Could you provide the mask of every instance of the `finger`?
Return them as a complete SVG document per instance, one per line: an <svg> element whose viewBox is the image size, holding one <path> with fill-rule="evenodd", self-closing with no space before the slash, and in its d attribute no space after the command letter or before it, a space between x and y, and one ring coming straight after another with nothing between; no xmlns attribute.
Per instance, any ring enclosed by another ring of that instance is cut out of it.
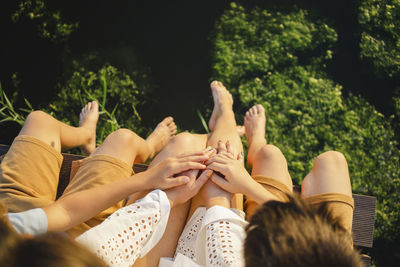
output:
<svg viewBox="0 0 400 267"><path fill-rule="evenodd" d="M190 178L186 176L177 176L179 177L167 178L166 180L166 184L164 188L161 189L166 189L175 187L180 186L186 184L190 181Z"/></svg>
<svg viewBox="0 0 400 267"><path fill-rule="evenodd" d="M225 179L217 175L212 175L211 180L213 182L220 187L225 190L229 192L229 182Z"/></svg>
<svg viewBox="0 0 400 267"><path fill-rule="evenodd" d="M227 158L219 156L219 154L207 160L205 163L207 165L217 162L216 163L224 164L228 164L228 162Z"/></svg>
<svg viewBox="0 0 400 267"><path fill-rule="evenodd" d="M228 141L227 140L225 144L226 150L227 152L232 154L232 148L229 140Z"/></svg>
<svg viewBox="0 0 400 267"><path fill-rule="evenodd" d="M198 162L184 161L186 162L178 162L177 164L173 165L173 169L172 167L171 172L173 174L177 174L184 171L191 169L205 169L206 167L207 166L203 164Z"/></svg>
<svg viewBox="0 0 400 267"><path fill-rule="evenodd" d="M209 179L212 176L213 172L214 171L208 170L207 170L203 172L195 182L192 188L191 192L192 190L193 195L197 194L201 188Z"/></svg>
<svg viewBox="0 0 400 267"><path fill-rule="evenodd" d="M210 157L209 155L205 154L201 155L194 155L183 157L178 159L178 162L185 162L189 161L198 162L202 162L209 159Z"/></svg>
<svg viewBox="0 0 400 267"><path fill-rule="evenodd" d="M208 169L219 172L220 173L224 175L225 176L226 176L228 168L227 165L219 163L214 162L207 166L207 170Z"/></svg>
<svg viewBox="0 0 400 267"><path fill-rule="evenodd" d="M244 153L243 152L239 153L239 155L237 156L237 160L241 162L242 164L244 161Z"/></svg>

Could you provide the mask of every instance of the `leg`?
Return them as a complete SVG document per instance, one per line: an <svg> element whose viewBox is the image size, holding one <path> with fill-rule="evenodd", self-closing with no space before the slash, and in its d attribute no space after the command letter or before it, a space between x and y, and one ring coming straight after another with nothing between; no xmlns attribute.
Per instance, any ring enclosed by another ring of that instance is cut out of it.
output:
<svg viewBox="0 0 400 267"><path fill-rule="evenodd" d="M171 210L168 223L164 234L161 240L146 256L136 261L134 266L158 266L160 257L173 257L182 231L186 220L190 202L186 203L175 207ZM171 139L171 140L162 151L158 154L149 167L150 168L168 157L183 153L201 150L206 147L207 137L206 135L195 135L187 133L181 133ZM133 195L133 197L128 201L132 202L144 196L146 194L144 193ZM192 179L196 179L197 172L195 172L190 174Z"/></svg>
<svg viewBox="0 0 400 267"><path fill-rule="evenodd" d="M98 115L98 107L96 102L90 102L82 109L80 127L72 127L58 121L51 116L41 111L34 111L28 116L18 137L16 137L9 151L2 162L0 172L1 183L0 186L0 199L6 203L10 211L17 212L32 208L45 206L50 204L55 200L58 182L58 178L62 161L61 149L78 146L87 151L93 150L95 145L95 132Z"/></svg>
<svg viewBox="0 0 400 267"><path fill-rule="evenodd" d="M152 157L162 149L168 142L176 132L176 126L172 117L167 117L157 125L155 129L146 140L140 137L133 132L127 129L120 129L112 133L104 140L103 144L96 149L93 153L93 155L104 154L112 156L122 160L132 167L134 162L143 162Z"/></svg>
<svg viewBox="0 0 400 267"><path fill-rule="evenodd" d="M315 160L313 168L303 181L301 195L312 203L318 205L324 202L327 202L332 212L333 216L338 217L346 229L351 230L352 223L353 207L354 203L352 197L350 178L347 163L345 157L339 152L333 151L329 151L319 155Z"/></svg>
<svg viewBox="0 0 400 267"><path fill-rule="evenodd" d="M213 130L207 141L207 145L216 148L219 140L225 143L228 139L235 154L243 152L243 148L236 123L233 110L232 111L233 100L231 95L223 85L221 82L215 81L211 83L212 93L214 101L214 109L211 117L209 123ZM205 206L206 200L202 197L203 195L202 190L206 190L210 185L211 181L208 181L199 193L192 200L192 204L190 208L189 219L198 207ZM243 195L237 194L232 198L231 207L243 210Z"/></svg>
<svg viewBox="0 0 400 267"><path fill-rule="evenodd" d="M106 184L130 177L133 173L132 166L135 161L145 160L149 157L158 152L175 133L176 127L171 117L168 117L158 124L158 125L151 135L145 140L140 137L133 132L127 129L120 129L110 134L98 148L88 157L82 160L73 162L71 170L71 179L69 184L65 190L62 197L97 186ZM121 201L106 209L88 221L68 231L72 236L76 236L87 230L91 227L96 226L111 214L123 206L124 201Z"/></svg>
<svg viewBox="0 0 400 267"><path fill-rule="evenodd" d="M318 194L325 193L338 193L350 196L352 195L350 180L348 169L347 162L344 156L339 152L333 151L329 151L319 155L315 160L313 168L310 172L304 179L302 185L302 196L307 197Z"/></svg>
<svg viewBox="0 0 400 267"><path fill-rule="evenodd" d="M73 127L65 124L57 120L51 116L41 111L35 111L29 114L19 135L24 135L36 138L51 146L58 151L62 149L67 149L78 146L82 147L85 152L90 153L95 149L95 134L98 117L98 103L94 101L88 103L82 110L80 117L80 127Z"/></svg>
<svg viewBox="0 0 400 267"><path fill-rule="evenodd" d="M265 133L265 111L262 105L255 105L246 113L245 120L245 125L246 137L249 145L248 158L248 163L252 168L252 176L268 190L273 194L279 197L282 201L286 200L285 193L291 194L293 185L288 169L286 160L280 149L273 145L266 144ZM254 201L248 200L246 203L246 215L251 216L259 206Z"/></svg>

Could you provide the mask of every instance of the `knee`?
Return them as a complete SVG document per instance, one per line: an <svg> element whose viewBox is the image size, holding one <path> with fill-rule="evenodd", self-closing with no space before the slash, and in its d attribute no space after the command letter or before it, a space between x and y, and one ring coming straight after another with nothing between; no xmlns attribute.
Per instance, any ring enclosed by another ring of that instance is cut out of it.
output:
<svg viewBox="0 0 400 267"><path fill-rule="evenodd" d="M38 110L36 111L34 111L29 114L26 119L25 122L36 123L44 122L51 116L46 113L42 111Z"/></svg>
<svg viewBox="0 0 400 267"><path fill-rule="evenodd" d="M123 144L129 146L134 145L140 138L139 136L129 129L122 128L115 131L106 138L110 139L117 140L119 144Z"/></svg>
<svg viewBox="0 0 400 267"><path fill-rule="evenodd" d="M335 151L327 151L317 156L314 162L314 165L327 166L335 168L341 168L346 167L347 169L347 162L344 156L341 152Z"/></svg>
<svg viewBox="0 0 400 267"><path fill-rule="evenodd" d="M177 144L185 146L191 146L195 140L195 138L193 134L186 132L182 132L171 138L170 143L173 144L177 145Z"/></svg>
<svg viewBox="0 0 400 267"><path fill-rule="evenodd" d="M268 144L266 145L265 145L258 150L257 153L256 157L270 160L278 160L282 161L282 160L286 161L286 160L283 154L279 148L273 145L269 144Z"/></svg>

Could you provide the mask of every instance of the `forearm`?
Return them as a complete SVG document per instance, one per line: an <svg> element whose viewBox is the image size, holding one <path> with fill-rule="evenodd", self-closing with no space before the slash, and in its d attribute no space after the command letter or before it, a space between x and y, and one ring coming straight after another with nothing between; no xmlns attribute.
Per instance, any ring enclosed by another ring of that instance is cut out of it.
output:
<svg viewBox="0 0 400 267"><path fill-rule="evenodd" d="M67 230L78 224L87 220L98 214L103 210L124 199L132 193L148 189L146 186L144 177L146 173L140 173L126 179L108 184L99 186L83 191L71 194L61 198L51 205L43 208L48 218L48 231L62 231Z"/></svg>

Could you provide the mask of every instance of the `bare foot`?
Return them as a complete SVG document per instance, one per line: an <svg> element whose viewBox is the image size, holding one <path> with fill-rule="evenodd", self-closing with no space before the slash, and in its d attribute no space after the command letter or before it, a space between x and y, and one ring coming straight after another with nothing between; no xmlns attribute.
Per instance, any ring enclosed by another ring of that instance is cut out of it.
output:
<svg viewBox="0 0 400 267"><path fill-rule="evenodd" d="M99 116L98 107L98 103L95 101L91 101L93 102L88 102L82 109L80 115L80 119L79 126L87 130L88 132L88 139L87 143L81 146L81 149L84 154L89 155L95 150L96 144L96 127Z"/></svg>
<svg viewBox="0 0 400 267"><path fill-rule="evenodd" d="M174 122L172 117L166 117L160 122L152 133L147 137L146 141L149 146L150 151L150 155L149 158L151 158L163 148L176 133L177 131L177 127Z"/></svg>
<svg viewBox="0 0 400 267"><path fill-rule="evenodd" d="M212 114L209 121L209 128L212 132L213 131L215 127L216 120L222 111L227 108L232 110L233 100L232 95L227 90L221 82L217 81L213 81L210 86L211 86L212 94L214 102L214 106Z"/></svg>
<svg viewBox="0 0 400 267"><path fill-rule="evenodd" d="M245 131L247 142L248 140L249 150L247 160L249 165L251 166L253 161L253 157L260 147L266 145L265 132L265 126L266 122L265 113L264 107L262 105L258 104L249 109L246 113L244 121Z"/></svg>

